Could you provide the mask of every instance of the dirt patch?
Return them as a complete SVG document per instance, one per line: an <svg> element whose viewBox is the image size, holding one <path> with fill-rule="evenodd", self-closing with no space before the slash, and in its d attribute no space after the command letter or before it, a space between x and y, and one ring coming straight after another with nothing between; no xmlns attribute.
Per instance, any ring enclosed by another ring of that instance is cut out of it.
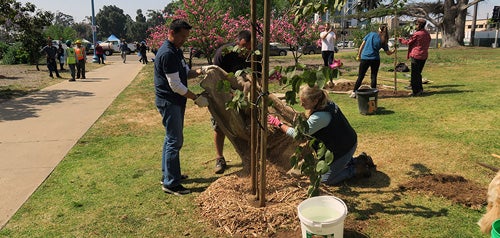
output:
<svg viewBox="0 0 500 238"><path fill-rule="evenodd" d="M352 91L356 82L353 80L342 79L339 79L337 80L333 80L333 83L328 83L325 88L325 89L330 91L332 92L343 93L347 93ZM389 87L384 85L380 85L377 87L378 91L378 98L404 97L409 97L409 93L411 93L411 91L407 90L395 90L391 87ZM370 87L366 84L361 85L366 85L366 87Z"/></svg>
<svg viewBox="0 0 500 238"><path fill-rule="evenodd" d="M479 209L486 204L485 198L487 193L487 189L480 185L470 181L458 175L433 174L419 176L406 183L399 186L401 190L406 190L429 194L434 196L443 197L452 201L457 204L460 204L473 209Z"/></svg>
<svg viewBox="0 0 500 238"><path fill-rule="evenodd" d="M297 207L299 203L307 198L306 193L309 182L307 178L303 177L292 176L272 165L268 165L266 179L267 189L265 207L259 207L254 195L251 195L250 178L234 174L222 177L210 185L197 199L201 215L221 233L239 237L301 237L300 221L297 212ZM487 192L485 188L460 176L441 174L430 174L415 177L408 182L399 186L402 192L410 192L423 193L433 196L443 197L461 205L474 209L480 209L485 203L484 196ZM344 237L352 237L356 238L367 237L363 231L369 221L360 219L351 219L344 224ZM332 188L321 185L321 194L332 194ZM356 183L363 181L352 181Z"/></svg>
<svg viewBox="0 0 500 238"><path fill-rule="evenodd" d="M30 93L41 89L50 85L58 83L62 81L61 79L55 79L49 78L47 70L43 70L44 66L40 65L39 68L42 70L38 71L34 65L0 65L0 103L10 99L26 95Z"/></svg>

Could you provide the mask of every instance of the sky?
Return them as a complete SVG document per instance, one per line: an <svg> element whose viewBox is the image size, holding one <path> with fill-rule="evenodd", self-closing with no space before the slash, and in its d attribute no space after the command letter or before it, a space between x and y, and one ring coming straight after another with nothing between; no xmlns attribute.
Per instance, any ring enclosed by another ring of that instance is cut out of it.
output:
<svg viewBox="0 0 500 238"><path fill-rule="evenodd" d="M55 13L58 12L73 16L75 22L80 22L85 19L86 16L92 16L92 0L19 0L15 0L22 3L30 2L38 8ZM130 15L133 20L135 20L137 9L142 9L143 14L146 15L148 9L161 11L172 1L168 0L94 0L94 11L96 15L103 6L107 6L114 5L123 10L125 15L126 14Z"/></svg>
<svg viewBox="0 0 500 238"><path fill-rule="evenodd" d="M91 4L92 0L80 0L76 1L72 0L16 0L23 3L30 2L37 6L37 8L53 12L61 12L65 14L73 16L75 22L80 22L87 16L91 16L92 14ZM138 9L142 9L144 15L146 15L148 9L161 11L166 6L170 3L170 0L94 0L94 10L96 15L103 6L107 6L114 5L123 10L125 14L130 15L135 21L136 11ZM500 0L486 0L478 4L478 12L477 19L486 19L487 17L491 17L493 10L493 6L500 6ZM469 10L470 15L472 16L473 8L472 6ZM413 3L420 0L412 0ZM469 17L466 19L470 19L473 17Z"/></svg>

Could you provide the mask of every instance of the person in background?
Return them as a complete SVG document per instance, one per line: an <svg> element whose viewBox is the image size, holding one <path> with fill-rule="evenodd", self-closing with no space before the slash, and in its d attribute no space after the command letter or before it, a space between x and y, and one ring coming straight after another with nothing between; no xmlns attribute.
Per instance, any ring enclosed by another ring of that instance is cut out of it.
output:
<svg viewBox="0 0 500 238"><path fill-rule="evenodd" d="M320 141L332 152L335 158L329 167L329 171L321 176L321 182L330 185L335 185L345 180L355 177L367 177L371 176L370 166L374 166L372 160L356 160L353 156L357 147L357 135L340 109L337 104L329 100L328 93L316 85L311 88L308 84L301 86L299 93L300 101L301 106L305 109L305 113L309 127L308 134ZM282 123L276 116L268 115L268 124L272 125L290 137L294 137L296 130L294 128Z"/></svg>
<svg viewBox="0 0 500 238"><path fill-rule="evenodd" d="M163 191L170 194L179 195L189 194L191 191L185 188L181 183L182 179L180 161L180 151L183 145L183 138L184 118L187 99L192 99L199 106L208 106L208 102L207 98L201 95L197 95L188 89L188 78L198 77L202 72L202 69L191 70L186 62L181 48L188 38L192 27L184 20L177 19L172 21L169 27L167 38L159 49L155 58L154 69L155 103L159 112L162 117L162 123L165 129L165 134L162 155L162 178L161 182Z"/></svg>
<svg viewBox="0 0 500 238"><path fill-rule="evenodd" d="M75 52L77 56L77 62L76 67L77 71L76 74L77 74L76 78L79 79L80 79L80 75L82 79L86 79L85 74L86 54L85 48L80 40L78 40L74 43L76 43Z"/></svg>
<svg viewBox="0 0 500 238"><path fill-rule="evenodd" d="M126 63L126 60L127 54L129 50L129 48L126 41L123 39L122 38L120 45L119 44L119 49L121 53L121 56L123 63Z"/></svg>
<svg viewBox="0 0 500 238"><path fill-rule="evenodd" d="M60 41L58 45L57 53L57 57L59 61L60 65L60 69L61 71L66 70L63 68L65 61L65 56L64 52L65 52L64 48L62 46L62 41Z"/></svg>
<svg viewBox="0 0 500 238"><path fill-rule="evenodd" d="M141 57L140 61L144 64L147 64L148 63L147 54L147 47L144 41L142 41L139 47L138 48L138 49L140 53Z"/></svg>
<svg viewBox="0 0 500 238"><path fill-rule="evenodd" d="M381 25L378 30L378 32L370 32L365 36L356 56L356 60L360 61L357 81L356 82L353 91L350 96L352 98L356 98L356 92L359 88L364 78L368 68L371 68L371 88L377 88L377 77L380 65L380 49L383 49L386 54L389 55L393 54L395 50L389 50L388 45L388 40L389 36L388 31L386 25Z"/></svg>
<svg viewBox="0 0 500 238"><path fill-rule="evenodd" d="M102 46L98 43L96 43L95 48L95 53L98 59L98 63L101 64L105 64L104 59L104 51Z"/></svg>
<svg viewBox="0 0 500 238"><path fill-rule="evenodd" d="M416 32L408 39L400 38L398 39L401 44L408 45L408 51L407 58L411 58L411 86L412 92L409 96L420 96L423 94L422 77L422 72L428 57L428 49L430 44L431 38L429 33L425 29L426 23L426 19L418 18L415 22L415 28Z"/></svg>
<svg viewBox="0 0 500 238"><path fill-rule="evenodd" d="M44 52L46 55L47 68L48 68L50 77L53 78L53 73L54 71L57 77L58 78L62 78L59 74L57 67L56 56L57 58L57 47L54 46L50 37L47 41L47 45L45 47L44 46L40 52Z"/></svg>
<svg viewBox="0 0 500 238"><path fill-rule="evenodd" d="M324 31L320 33L321 44L322 52L322 57L324 62L324 66L329 66L333 63L335 46L336 35L335 35L333 27L330 23L326 23Z"/></svg>
<svg viewBox="0 0 500 238"><path fill-rule="evenodd" d="M77 61L77 57L76 52L74 48L72 48L72 42L69 40L67 40L66 43L67 48L65 50L66 60L66 64L67 64L70 71L71 77L72 78L67 81L73 82L71 81L75 81L75 69Z"/></svg>

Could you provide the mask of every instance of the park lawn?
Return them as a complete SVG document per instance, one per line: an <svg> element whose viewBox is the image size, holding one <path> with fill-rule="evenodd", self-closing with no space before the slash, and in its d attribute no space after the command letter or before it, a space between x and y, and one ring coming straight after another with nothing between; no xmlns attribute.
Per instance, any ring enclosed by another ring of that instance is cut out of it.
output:
<svg viewBox="0 0 500 238"><path fill-rule="evenodd" d="M500 154L500 127L498 99L500 95L498 75L500 71L499 49L483 48L460 48L456 49L432 49L423 74L432 83L424 85L426 95L422 97L397 97L378 99L379 114L365 117L359 113L356 101L343 94L333 94L332 99L338 103L358 134L358 152L365 151L373 157L379 172L363 186L339 186L335 194L347 203L349 211L345 223L362 221L365 225L361 232L369 237L487 237L479 232L476 222L484 212L484 208L478 210L455 204L444 198L422 193L402 192L398 186L418 175L432 173L461 175L468 180L486 186L493 177L494 173L474 163L479 161L499 167L500 163L490 154ZM199 215L196 197L221 175L213 175L214 157L213 138L208 111L189 102L186 114L184 147L181 153L181 169L191 177L184 184L193 190L193 194L180 197L168 195L161 191L159 181L160 177L161 149L164 133L154 102L152 65L148 64L137 77L84 136L52 173L0 232L0 237L222 237L230 235L216 233L211 225ZM227 174L241 170L241 163L227 139L225 153L230 166ZM383 56L379 83L390 84L394 74L383 70L393 64L389 56ZM353 64L354 52L340 52L335 56ZM300 60L318 60L319 55L309 55ZM356 74L346 73L341 77L354 80ZM193 91L202 91L196 84L192 82ZM405 54L400 53L400 61L405 61ZM223 193L213 197L223 200ZM405 79L404 73L398 73L398 77Z"/></svg>

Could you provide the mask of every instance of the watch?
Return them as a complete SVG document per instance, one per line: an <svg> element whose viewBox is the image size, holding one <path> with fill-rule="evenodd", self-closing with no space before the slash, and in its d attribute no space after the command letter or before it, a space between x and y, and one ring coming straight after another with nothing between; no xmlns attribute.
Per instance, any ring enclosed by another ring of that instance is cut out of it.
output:
<svg viewBox="0 0 500 238"><path fill-rule="evenodd" d="M283 125L283 123L279 123L278 127L281 128Z"/></svg>

